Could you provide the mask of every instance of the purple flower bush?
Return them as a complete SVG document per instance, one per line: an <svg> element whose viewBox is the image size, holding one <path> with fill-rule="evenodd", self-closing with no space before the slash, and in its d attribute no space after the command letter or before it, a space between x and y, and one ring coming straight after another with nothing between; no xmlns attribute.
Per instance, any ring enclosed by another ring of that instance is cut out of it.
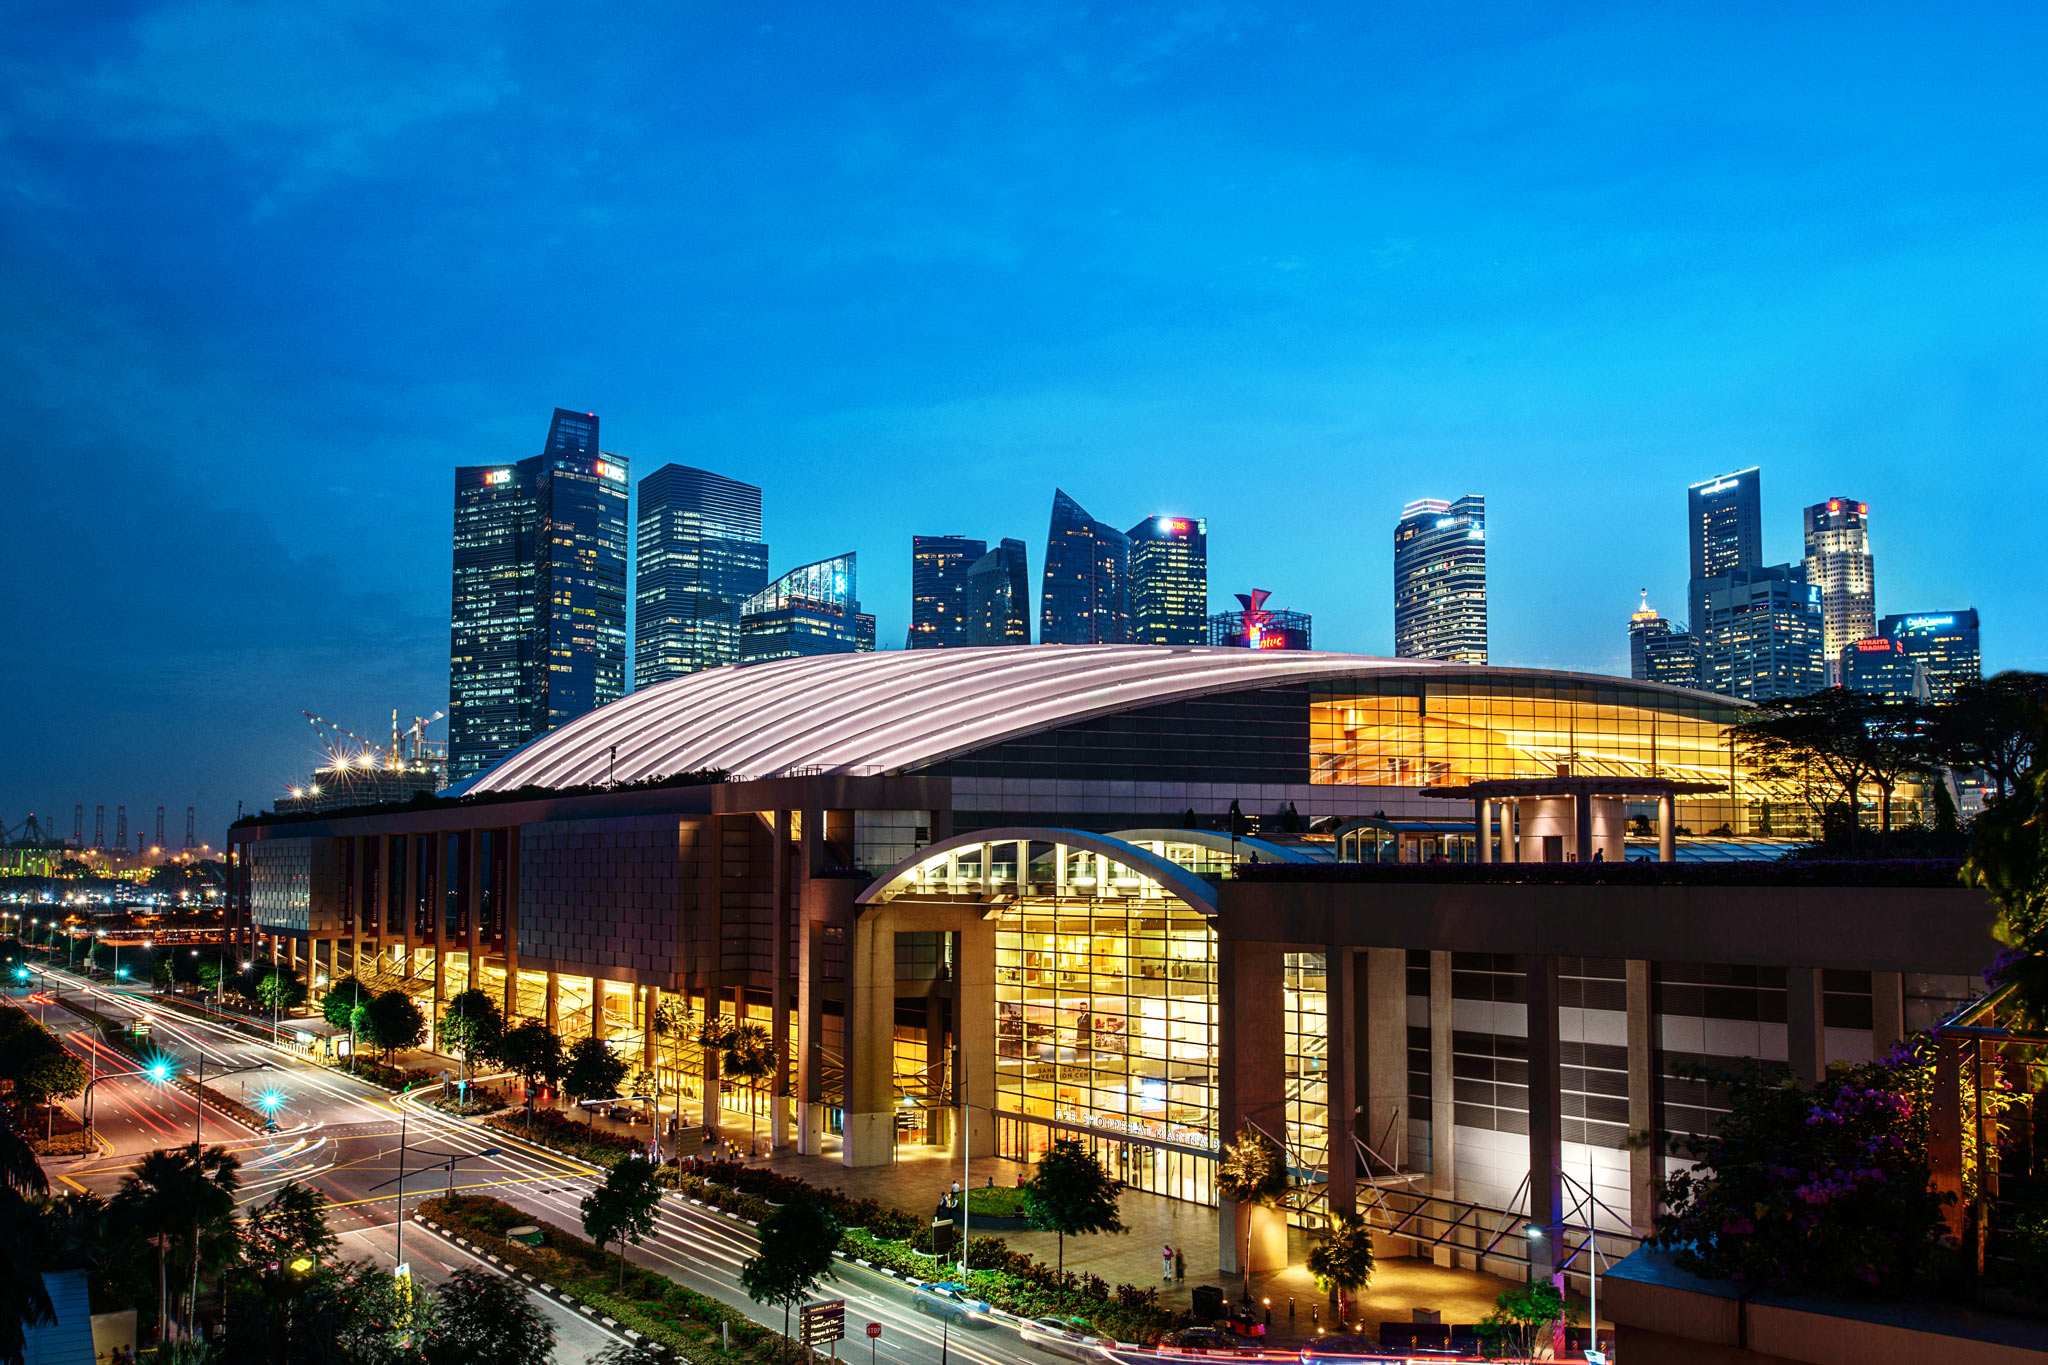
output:
<svg viewBox="0 0 2048 1365"><path fill-rule="evenodd" d="M1929 1185L1928 1148L1932 1076L1932 1046L1901 1045L1886 1061L1833 1072L1810 1092L1783 1073L1756 1069L1714 1078L1728 1085L1733 1107L1714 1136L1678 1140L1679 1151L1699 1164L1666 1180L1656 1244L1672 1251L1681 1268L1711 1278L1725 1278L1769 1289L1808 1290L1863 1297L1937 1292L1958 1273L1958 1254L1943 1243L1942 1200Z"/></svg>

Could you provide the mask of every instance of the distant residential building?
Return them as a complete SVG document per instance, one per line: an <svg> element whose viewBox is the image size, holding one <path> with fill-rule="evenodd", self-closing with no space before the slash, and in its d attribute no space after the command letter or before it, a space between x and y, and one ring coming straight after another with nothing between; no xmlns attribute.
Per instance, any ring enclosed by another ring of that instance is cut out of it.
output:
<svg viewBox="0 0 2048 1365"><path fill-rule="evenodd" d="M1670 622L1650 607L1647 601L1647 590L1643 590L1641 607L1631 615L1629 629L1632 679L1695 688L1699 685L1699 662L1695 639L1687 632L1673 629Z"/></svg>
<svg viewBox="0 0 2048 1365"><path fill-rule="evenodd" d="M1396 656L1484 664L1488 653L1488 626L1484 497L1470 494L1453 502L1424 498L1407 504L1394 532L1394 643Z"/></svg>
<svg viewBox="0 0 2048 1365"><path fill-rule="evenodd" d="M1130 643L1180 645L1203 643L1207 632L1208 598L1206 520L1174 515L1154 515L1125 532L1130 549Z"/></svg>
<svg viewBox="0 0 2048 1365"><path fill-rule="evenodd" d="M746 664L806 656L861 651L862 614L859 609L855 552L850 552L790 570L741 605L741 662ZM872 616L867 618L866 632L871 649L873 635Z"/></svg>
<svg viewBox="0 0 2048 1365"><path fill-rule="evenodd" d="M1805 566L1809 583L1820 591L1824 626L1824 646L1833 682L1841 682L1842 661L1853 643L1873 637L1878 629L1874 607L1874 565L1870 547L1867 504L1852 499L1832 498L1804 509Z"/></svg>
<svg viewBox="0 0 2048 1365"><path fill-rule="evenodd" d="M1690 578L1688 597L1689 625L1693 634L1700 636L1703 650L1713 648L1705 636L1707 582L1736 571L1758 568L1763 564L1760 469L1753 467L1693 484L1688 490L1688 526Z"/></svg>
<svg viewBox="0 0 2048 1365"><path fill-rule="evenodd" d="M768 546L762 541L762 493L758 487L699 469L670 463L639 482L634 688L638 689L706 668L736 663L740 656L740 605L767 585Z"/></svg>
<svg viewBox="0 0 2048 1365"><path fill-rule="evenodd" d="M1293 611L1274 611L1264 607L1270 596L1269 591L1256 589L1249 593L1234 594L1241 605L1240 611L1219 613L1208 617L1206 623L1206 642L1213 646L1265 649L1311 650L1312 619L1309 613Z"/></svg>
<svg viewBox="0 0 2048 1365"><path fill-rule="evenodd" d="M1844 649L1838 663L1839 685L1851 691L1870 693L1897 699L1924 701L1929 699L1929 683L1924 666L1899 643L1882 636L1855 640Z"/></svg>
<svg viewBox="0 0 2048 1365"><path fill-rule="evenodd" d="M1095 519L1062 490L1056 490L1051 516L1041 602L1040 642L1050 644L1124 643L1130 639L1130 544L1125 534Z"/></svg>
<svg viewBox="0 0 2048 1365"><path fill-rule="evenodd" d="M528 741L624 694L627 461L599 450L596 415L556 409L543 453L515 463L458 468L455 475L454 558L451 622L449 780L458 782L479 773Z"/></svg>
<svg viewBox="0 0 2048 1365"><path fill-rule="evenodd" d="M912 536L912 603L907 645L911 649L956 646L971 643L971 635L968 571L987 553L986 541L956 536Z"/></svg>
<svg viewBox="0 0 2048 1365"><path fill-rule="evenodd" d="M1803 564L1735 570L1707 581L1701 651L1701 687L1722 695L1753 701L1810 693L1826 686L1827 673L1822 652L1823 626L1818 590L1808 584Z"/></svg>
<svg viewBox="0 0 2048 1365"><path fill-rule="evenodd" d="M984 646L1018 645L1031 643L1027 553L1024 541L1006 538L969 568L967 577L970 624L969 644Z"/></svg>
<svg viewBox="0 0 2048 1365"><path fill-rule="evenodd" d="M1974 608L1946 612L1888 615L1879 624L1878 633L1902 646L1907 653L1923 664L1932 701L1948 701L1959 687L1982 678L1978 612Z"/></svg>

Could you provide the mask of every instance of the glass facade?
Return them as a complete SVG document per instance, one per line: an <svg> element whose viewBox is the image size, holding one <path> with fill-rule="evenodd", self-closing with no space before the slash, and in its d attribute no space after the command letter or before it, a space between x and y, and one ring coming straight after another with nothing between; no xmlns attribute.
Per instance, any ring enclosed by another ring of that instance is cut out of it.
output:
<svg viewBox="0 0 2048 1365"><path fill-rule="evenodd" d="M1031 639L1027 552L1024 542L1006 537L995 550L988 552L968 569L969 644L983 646L1030 644Z"/></svg>
<svg viewBox="0 0 2048 1365"><path fill-rule="evenodd" d="M741 662L746 663L823 654L856 652L860 644L856 554L850 552L791 570L741 605Z"/></svg>
<svg viewBox="0 0 2048 1365"><path fill-rule="evenodd" d="M543 454L514 464L459 468L455 477L454 560L451 618L449 779L458 782L481 772L527 741L624 694L627 463L597 449L598 418L557 408Z"/></svg>
<svg viewBox="0 0 2048 1365"><path fill-rule="evenodd" d="M760 488L699 469L670 464L642 479L639 485L634 686L638 689L703 669L739 662L740 654L740 605L767 585L768 546L762 541L762 500Z"/></svg>
<svg viewBox="0 0 2048 1365"><path fill-rule="evenodd" d="M1878 633L1898 644L1923 665L1931 699L1941 703L1950 700L1958 688L1981 679L1978 614L1973 608L1947 612L1884 616Z"/></svg>
<svg viewBox="0 0 2048 1365"><path fill-rule="evenodd" d="M1487 660L1488 634L1484 498L1469 494L1453 502L1429 499L1408 503L1394 532L1394 653L1399 656L1484 664Z"/></svg>
<svg viewBox="0 0 2048 1365"><path fill-rule="evenodd" d="M1820 592L1824 638L1823 648L1833 683L1839 683L1844 652L1856 641L1868 638L1877 632L1874 605L1874 564L1870 549L1867 504L1852 499L1832 498L1804 509L1804 565L1809 583Z"/></svg>
<svg viewBox="0 0 2048 1365"><path fill-rule="evenodd" d="M1737 570L1705 582L1700 686L1705 690L1750 701L1801 695L1822 689L1828 683L1823 650L1824 626L1819 589L1810 584L1801 564Z"/></svg>
<svg viewBox="0 0 2048 1365"><path fill-rule="evenodd" d="M973 643L974 621L969 592L969 572L987 554L987 542L958 536L912 536L911 615L907 644L910 649L956 646Z"/></svg>
<svg viewBox="0 0 2048 1365"><path fill-rule="evenodd" d="M1325 953L1285 953L1283 963L1283 1025L1285 1036L1287 1150L1290 1164L1306 1188L1298 1207L1318 1224L1327 1208L1327 1182L1330 1165L1328 1097L1328 1006Z"/></svg>
<svg viewBox="0 0 2048 1365"><path fill-rule="evenodd" d="M1688 490L1688 523L1690 583L1688 602L1692 632L1699 634L1706 626L1704 582L1736 571L1760 567L1762 562L1760 470L1751 468L1694 484Z"/></svg>
<svg viewBox="0 0 2048 1365"><path fill-rule="evenodd" d="M1130 544L1124 533L1094 519L1064 491L1056 490L1050 522L1041 604L1040 642L1048 644L1087 644L1120 643L1130 640Z"/></svg>
<svg viewBox="0 0 2048 1365"><path fill-rule="evenodd" d="M1130 556L1130 642L1143 644L1188 645L1205 643L1207 632L1208 597L1206 520L1172 515L1157 515L1140 522L1126 533Z"/></svg>

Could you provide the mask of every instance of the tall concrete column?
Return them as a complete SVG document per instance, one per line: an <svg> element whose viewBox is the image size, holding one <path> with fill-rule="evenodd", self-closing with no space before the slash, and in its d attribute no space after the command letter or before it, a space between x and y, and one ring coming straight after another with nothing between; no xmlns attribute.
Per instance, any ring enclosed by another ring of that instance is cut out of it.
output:
<svg viewBox="0 0 2048 1365"><path fill-rule="evenodd" d="M659 1063L658 1040L655 1022L660 1002L660 987L649 985L637 987L640 997L640 1013L642 1037L642 1069L651 1075L657 1075Z"/></svg>
<svg viewBox="0 0 2048 1365"><path fill-rule="evenodd" d="M1283 944L1218 941L1218 1138L1225 1146L1236 1141L1241 1126L1248 1123L1277 1139L1286 1135ZM1254 1267L1277 1268L1285 1259L1285 1224L1273 1211L1240 1206L1227 1199L1219 1200L1219 1269L1227 1275L1241 1272L1245 1247L1250 1246Z"/></svg>
<svg viewBox="0 0 2048 1365"><path fill-rule="evenodd" d="M949 1041L949 1033L945 1021L951 1002L937 995L928 995L925 1000L924 1038L926 1053L923 1102L926 1112L926 1145L947 1145L950 1141L950 1103L944 1082Z"/></svg>
<svg viewBox="0 0 2048 1365"><path fill-rule="evenodd" d="M1455 1095L1452 1040L1453 1030L1453 1010L1451 952L1438 950L1430 952L1430 988L1428 1009L1431 1057L1431 1134L1430 1193L1451 1199L1456 1196Z"/></svg>
<svg viewBox="0 0 2048 1365"><path fill-rule="evenodd" d="M1873 1022L1872 1037L1874 1059L1882 1060L1893 1046L1902 1041L1906 1034L1904 1018L1903 980L1901 972L1877 972L1871 974Z"/></svg>
<svg viewBox="0 0 2048 1365"><path fill-rule="evenodd" d="M1509 852L1508 861L1520 863L1525 860L1522 846L1519 814L1520 800L1509 800L1503 804L1503 845Z"/></svg>
<svg viewBox="0 0 2048 1365"><path fill-rule="evenodd" d="M519 953L517 907L519 845L516 828L506 828L495 837L505 839L505 880L499 891L504 928L504 960L506 976L507 1018L517 1013L519 996Z"/></svg>
<svg viewBox="0 0 2048 1365"><path fill-rule="evenodd" d="M1654 1229L1657 1181L1661 1178L1662 1155L1658 1152L1654 1102L1656 1079L1659 1073L1657 1031L1648 961L1630 959L1625 962L1629 1185L1629 1219L1631 1228L1638 1236L1648 1236Z"/></svg>
<svg viewBox="0 0 2048 1365"><path fill-rule="evenodd" d="M559 993L559 978L557 972L551 969L546 972L545 993L545 1022L548 1028L559 1035L560 1028Z"/></svg>
<svg viewBox="0 0 2048 1365"><path fill-rule="evenodd" d="M1406 1168L1408 1102L1407 1071L1406 950L1375 948L1366 951L1365 1017L1362 1021L1368 1080L1361 1121L1366 1141L1390 1164Z"/></svg>
<svg viewBox="0 0 2048 1365"><path fill-rule="evenodd" d="M590 1003L591 1036L598 1040L608 1039L612 1034L606 1008L611 982L594 974L591 978Z"/></svg>
<svg viewBox="0 0 2048 1365"><path fill-rule="evenodd" d="M798 1006L800 1017L798 1040L797 1094L798 1150L802 1155L820 1155L825 1124L822 1077L823 1069L824 925L806 913L799 923L799 953Z"/></svg>
<svg viewBox="0 0 2048 1365"><path fill-rule="evenodd" d="M894 1092L895 916L871 907L857 922L852 932L845 990L845 1096L842 1165L860 1167L889 1164L894 1155L896 1109Z"/></svg>
<svg viewBox="0 0 2048 1365"><path fill-rule="evenodd" d="M434 896L430 906L433 952L433 993L431 1007L428 1012L435 1037L438 1042L439 1021L447 999L445 961L447 946L446 919L447 899L451 888L440 884L438 877L432 885ZM428 837L428 845L434 852L434 869L446 877L447 834L438 832Z"/></svg>
<svg viewBox="0 0 2048 1365"><path fill-rule="evenodd" d="M1785 968L1788 1060L1794 1076L1803 1084L1811 1086L1826 1075L1826 1060L1821 971L1812 967Z"/></svg>
<svg viewBox="0 0 2048 1365"><path fill-rule="evenodd" d="M1660 862L1675 862L1675 801L1672 793L1666 792L1658 797L1658 833Z"/></svg>
<svg viewBox="0 0 2048 1365"><path fill-rule="evenodd" d="M1529 1182L1530 1224L1536 1233L1525 1238L1530 1252L1532 1281L1548 1280L1559 1265L1565 1204L1562 1184L1561 1057L1557 1010L1558 991L1556 958L1546 955L1525 955L1519 960L1526 980L1529 1126Z"/></svg>
<svg viewBox="0 0 2048 1365"><path fill-rule="evenodd" d="M1573 820L1573 856L1580 862L1591 862L1593 846L1592 796L1583 792L1571 797Z"/></svg>
<svg viewBox="0 0 2048 1365"><path fill-rule="evenodd" d="M1328 1142L1327 1197L1331 1212L1355 1212L1358 1153L1355 1143L1359 1105L1357 1025L1357 953L1352 948L1333 948L1326 954L1326 1069Z"/></svg>
<svg viewBox="0 0 2048 1365"><path fill-rule="evenodd" d="M951 1150L952 1157L993 1155L995 1151L995 923L974 914L959 927L956 955L956 993L952 1013L959 1083L965 1087L964 1107L969 1131L964 1135L955 1130Z"/></svg>
<svg viewBox="0 0 2048 1365"><path fill-rule="evenodd" d="M1493 802L1489 799L1475 799L1475 823L1477 834L1477 858L1480 863L1490 863L1494 861L1493 840Z"/></svg>
<svg viewBox="0 0 2048 1365"><path fill-rule="evenodd" d="M777 809L771 819L772 870L770 903L774 906L771 939L771 1043L775 1062L770 1094L768 1135L771 1152L787 1147L789 1139L789 1109L791 1085L789 1019L791 981L789 976L791 900L790 812Z"/></svg>

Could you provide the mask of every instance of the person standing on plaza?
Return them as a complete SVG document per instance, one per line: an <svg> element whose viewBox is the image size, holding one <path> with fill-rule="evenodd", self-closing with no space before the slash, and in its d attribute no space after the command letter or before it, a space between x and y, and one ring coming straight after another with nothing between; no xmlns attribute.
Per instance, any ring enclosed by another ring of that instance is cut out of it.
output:
<svg viewBox="0 0 2048 1365"><path fill-rule="evenodd" d="M1175 1268L1175 1249L1169 1244L1162 1244L1163 1281L1168 1285L1173 1284Z"/></svg>

